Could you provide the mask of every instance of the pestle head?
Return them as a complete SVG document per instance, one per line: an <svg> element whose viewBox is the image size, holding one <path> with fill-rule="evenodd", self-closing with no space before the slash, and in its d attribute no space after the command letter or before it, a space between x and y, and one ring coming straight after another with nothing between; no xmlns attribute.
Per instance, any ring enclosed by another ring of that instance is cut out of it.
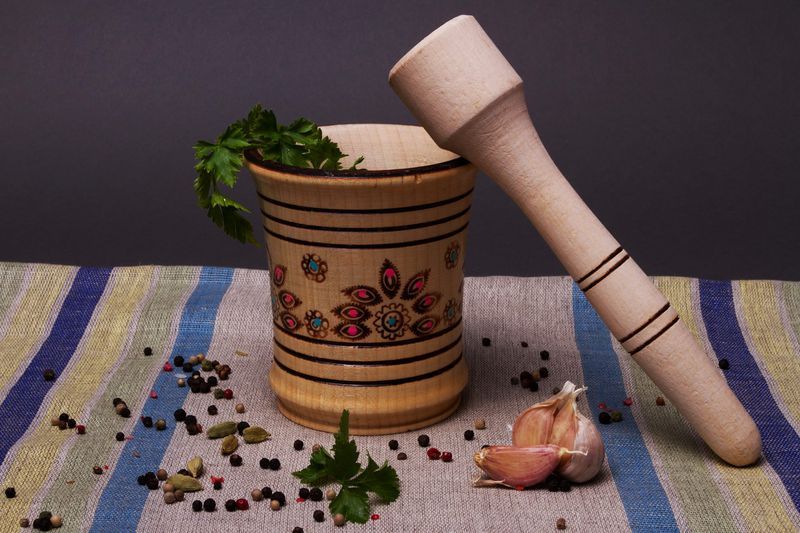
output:
<svg viewBox="0 0 800 533"><path fill-rule="evenodd" d="M522 95L522 80L507 60L498 49L473 16L460 15L442 25L417 44L394 65L389 74L389 84L412 113L439 146L459 153L459 146L453 141L460 130L474 118L511 94Z"/></svg>

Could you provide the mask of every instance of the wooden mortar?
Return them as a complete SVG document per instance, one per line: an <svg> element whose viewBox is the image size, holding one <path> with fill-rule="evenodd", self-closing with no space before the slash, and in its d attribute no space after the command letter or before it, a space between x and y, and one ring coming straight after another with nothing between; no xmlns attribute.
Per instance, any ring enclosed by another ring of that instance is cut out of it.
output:
<svg viewBox="0 0 800 533"><path fill-rule="evenodd" d="M520 77L473 17L464 15L451 19L421 41L392 67L388 81L408 108L441 147L462 155L488 174L517 203L538 230L616 338L706 442L723 459L734 466L753 464L760 457L761 443L757 427L729 387L711 358L706 355L669 303L576 193L548 155L531 122Z"/></svg>

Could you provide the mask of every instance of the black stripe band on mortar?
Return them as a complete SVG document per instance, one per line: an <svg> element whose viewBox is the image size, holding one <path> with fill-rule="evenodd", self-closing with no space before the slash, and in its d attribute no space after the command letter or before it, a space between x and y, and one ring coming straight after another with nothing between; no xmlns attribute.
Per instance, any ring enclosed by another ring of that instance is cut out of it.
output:
<svg viewBox="0 0 800 533"><path fill-rule="evenodd" d="M676 316L666 325L649 339L635 349L629 352L630 355L633 355L645 348L668 330L679 321L679 316Z"/></svg>
<svg viewBox="0 0 800 533"><path fill-rule="evenodd" d="M292 356L315 363L324 364L348 366L388 366L405 364L422 361L442 354L457 346L463 335L459 335L456 340L449 344L436 350L415 356L397 359L368 361L350 360L341 360L318 357L302 353L287 347L274 338L273 339L274 344L284 352Z"/></svg>
<svg viewBox="0 0 800 533"><path fill-rule="evenodd" d="M456 202L465 198L473 192L474 188L470 188L469 190L457 196L431 203L389 208L365 209L344 209L313 207L287 203L268 197L259 192L257 193L261 199L269 203L282 207L295 210L310 212L350 214L382 214L406 212L428 209L445 205Z"/></svg>
<svg viewBox="0 0 800 533"><path fill-rule="evenodd" d="M605 279L631 257L626 253L623 258L622 258L613 265L601 276L585 287L585 288L580 289L584 292L586 292L601 282Z"/></svg>
<svg viewBox="0 0 800 533"><path fill-rule="evenodd" d="M363 233L374 232L386 232L410 230L428 227L445 223L456 219L464 215L470 211L470 205L467 208L447 217L429 221L399 226L367 227L344 227L324 226L305 224L282 219L268 213L261 208L261 212L264 217L279 224L303 229L325 231L348 232L359 232Z"/></svg>
<svg viewBox="0 0 800 533"><path fill-rule="evenodd" d="M362 348L387 347L405 345L421 342L444 335L450 332L460 324L462 320L460 316L459 319L451 325L439 331L420 337L411 338L397 341L381 342L373 342L359 343L347 341L338 341L315 338L303 336L286 329L283 325L274 320L273 322L274 326L283 333L303 341L316 344Z"/></svg>
<svg viewBox="0 0 800 533"><path fill-rule="evenodd" d="M576 280L576 283L580 284L596 272L624 249L620 246L605 258L594 268L582 277Z"/></svg>
<svg viewBox="0 0 800 533"><path fill-rule="evenodd" d="M329 248L352 249L383 249L398 248L426 244L446 239L455 235L466 229L469 223L468 222L454 230L444 234L417 240L392 243L368 243L362 244L332 243L309 241L286 236L269 229L264 224L263 228L268 234L276 238L295 244L318 247Z"/></svg>
<svg viewBox="0 0 800 533"><path fill-rule="evenodd" d="M623 337L618 339L619 343L623 343L630 339L640 332L653 322L665 312L669 309L670 305L668 302L662 308L658 310L655 314L640 326L633 331L627 335Z"/></svg>
<svg viewBox="0 0 800 533"><path fill-rule="evenodd" d="M299 372L288 367L282 363L277 358L273 358L274 363L284 371L297 377L315 382L334 385L355 386L388 386L399 385L429 379L444 373L452 369L460 362L463 357L463 351L452 362L443 367L433 371L415 376L385 380L368 381L346 380L331 379L314 376Z"/></svg>

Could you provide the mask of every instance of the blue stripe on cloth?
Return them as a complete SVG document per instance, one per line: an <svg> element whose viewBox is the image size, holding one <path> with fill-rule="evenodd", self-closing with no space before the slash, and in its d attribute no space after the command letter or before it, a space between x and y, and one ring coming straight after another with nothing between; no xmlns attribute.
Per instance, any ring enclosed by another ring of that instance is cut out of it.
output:
<svg viewBox="0 0 800 533"><path fill-rule="evenodd" d="M186 398L188 387L176 387L173 372L160 372L152 388L158 391L158 399L147 398L142 413L155 419L162 418L168 421L167 429L162 431L144 428L141 419L135 425L134 434L147 436L133 441L127 441L97 507L91 531L97 533L110 531L121 532L135 532L137 527L149 490L137 484L137 477L149 471L156 471L162 463L163 456L175 430L174 411L182 406ZM171 357L207 352L213 335L217 311L223 297L232 282L233 269L208 267L202 267L198 284L185 305ZM132 457L134 448L140 453L138 458Z"/></svg>
<svg viewBox="0 0 800 533"><path fill-rule="evenodd" d="M74 353L85 331L96 306L107 284L111 271L107 268L81 268L77 273L47 337L23 373L10 390L0 406L0 465L3 462L9 450L25 433L39 409L47 393L58 380ZM43 372L48 369L53 369L58 379L50 382L43 380Z"/></svg>
<svg viewBox="0 0 800 533"><path fill-rule="evenodd" d="M763 455L773 468L784 485L796 508L800 510L800 470L797 465L800 454L800 437L786 419L772 396L767 383L747 346L739 325L734 306L732 287L730 281L716 281L700 280L700 304L707 334L717 358L727 358L731 367L724 374L730 387L754 420L761 434Z"/></svg>
<svg viewBox="0 0 800 533"><path fill-rule="evenodd" d="M632 532L678 531L672 508L655 470L649 453L633 416L627 416L620 422L607 425L597 424L603 440L610 469L622 501ZM572 305L577 346L580 352L585 382L588 386L587 398L594 420L599 416L599 403L611 400L617 401L628 396L625 390L619 362L611 342L610 333L577 285L573 285Z"/></svg>

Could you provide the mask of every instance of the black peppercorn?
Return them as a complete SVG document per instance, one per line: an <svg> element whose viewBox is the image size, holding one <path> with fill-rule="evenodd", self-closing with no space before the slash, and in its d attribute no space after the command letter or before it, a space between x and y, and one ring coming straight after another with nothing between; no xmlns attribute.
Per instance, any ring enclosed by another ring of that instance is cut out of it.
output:
<svg viewBox="0 0 800 533"><path fill-rule="evenodd" d="M430 443L430 439L428 435L424 434L418 436L418 442L419 446L423 447L427 447Z"/></svg>
<svg viewBox="0 0 800 533"><path fill-rule="evenodd" d="M55 371L52 369L45 369L43 373L43 377L45 381L53 381L55 378Z"/></svg>
<svg viewBox="0 0 800 533"><path fill-rule="evenodd" d="M156 490L159 488L159 484L158 479L154 478L152 479L148 479L146 484L149 490Z"/></svg>
<svg viewBox="0 0 800 533"><path fill-rule="evenodd" d="M390 450L396 450L399 448L399 444L397 440L391 439L388 444Z"/></svg>
<svg viewBox="0 0 800 533"><path fill-rule="evenodd" d="M174 418L177 422L181 422L185 420L187 415L186 414L185 410L181 409L177 409L174 413Z"/></svg>
<svg viewBox="0 0 800 533"><path fill-rule="evenodd" d="M483 339L482 337L482 345L485 347L491 346L491 339L489 338L484 337Z"/></svg>
<svg viewBox="0 0 800 533"><path fill-rule="evenodd" d="M317 501L322 501L323 497L323 494L321 489L317 487L313 487L309 492L309 497L312 501L319 502Z"/></svg>
<svg viewBox="0 0 800 533"><path fill-rule="evenodd" d="M52 525L49 519L39 519L40 521L38 529L41 531L49 531L52 527Z"/></svg>
<svg viewBox="0 0 800 533"><path fill-rule="evenodd" d="M113 407L115 407L119 404L124 402L121 398L117 397L114 397L112 401Z"/></svg>
<svg viewBox="0 0 800 533"><path fill-rule="evenodd" d="M611 418L610 414L604 411L599 413L598 418L598 419L601 424L610 424L611 422Z"/></svg>
<svg viewBox="0 0 800 533"><path fill-rule="evenodd" d="M157 475L153 472L151 471L147 471L144 476L148 481L152 479L157 479Z"/></svg>
<svg viewBox="0 0 800 533"><path fill-rule="evenodd" d="M183 366L185 362L183 357L179 355L178 355L174 357L173 361L175 366L178 367L183 367Z"/></svg>
<svg viewBox="0 0 800 533"><path fill-rule="evenodd" d="M304 446L304 444L302 440L298 439L296 441L295 439L293 446L296 451L298 451L303 450Z"/></svg>
<svg viewBox="0 0 800 533"><path fill-rule="evenodd" d="M59 416L59 420L62 421L67 422L69 419L70 418L68 414L66 413L61 413Z"/></svg>
<svg viewBox="0 0 800 533"><path fill-rule="evenodd" d="M724 359L720 359L718 364L720 369L725 370L729 369L730 368L730 364L727 358L722 358Z"/></svg>
<svg viewBox="0 0 800 533"><path fill-rule="evenodd" d="M232 499L228 499L225 503L225 509L230 512L236 511L236 501Z"/></svg>
<svg viewBox="0 0 800 533"><path fill-rule="evenodd" d="M546 479L545 484L548 490L552 492L557 492L559 489L560 480L559 480L558 476L552 474Z"/></svg>
<svg viewBox="0 0 800 533"><path fill-rule="evenodd" d="M193 365L189 362L185 362L182 366L182 370L185 372L192 372L194 365Z"/></svg>
<svg viewBox="0 0 800 533"><path fill-rule="evenodd" d="M137 483L142 486L146 485L147 481L147 478L143 475L141 475L137 477Z"/></svg>
<svg viewBox="0 0 800 533"><path fill-rule="evenodd" d="M209 389L211 387L216 387L218 384L218 380L216 376L211 376L207 378L207 384L209 385Z"/></svg>
<svg viewBox="0 0 800 533"><path fill-rule="evenodd" d="M32 525L34 529L40 529L41 523L42 522L41 519L36 518L35 520L34 518Z"/></svg>
<svg viewBox="0 0 800 533"><path fill-rule="evenodd" d="M210 393L211 389L210 385L204 381L200 384L199 388L199 392L205 394Z"/></svg>
<svg viewBox="0 0 800 533"><path fill-rule="evenodd" d="M464 439L468 441L472 441L473 440L475 435L473 430L466 430L464 433Z"/></svg>
<svg viewBox="0 0 800 533"><path fill-rule="evenodd" d="M272 490L270 487L266 486L261 489L261 491L264 499L267 500L271 499L272 495Z"/></svg>
<svg viewBox="0 0 800 533"><path fill-rule="evenodd" d="M196 425L198 422L196 416L192 415L186 415L184 419L184 423L187 425Z"/></svg>
<svg viewBox="0 0 800 533"><path fill-rule="evenodd" d="M151 347L145 347L143 351L144 355L147 356L151 356L153 353L153 351Z"/></svg>
<svg viewBox="0 0 800 533"><path fill-rule="evenodd" d="M153 426L153 421L151 417L150 416L146 416L142 418L143 427L150 428Z"/></svg>
<svg viewBox="0 0 800 533"><path fill-rule="evenodd" d="M207 512L211 512L215 511L216 507L216 503L214 499L212 498L207 498L203 503L203 509Z"/></svg>
<svg viewBox="0 0 800 533"><path fill-rule="evenodd" d="M195 424L190 424L185 426L188 434L191 436L197 435L200 431L197 425Z"/></svg>
<svg viewBox="0 0 800 533"><path fill-rule="evenodd" d="M68 418L67 424L70 429L74 429L76 427L77 423L75 419L70 418L69 420Z"/></svg>
<svg viewBox="0 0 800 533"><path fill-rule="evenodd" d="M325 516L323 511L321 510L315 510L313 513L313 517L316 522L322 522L325 520Z"/></svg>
<svg viewBox="0 0 800 533"><path fill-rule="evenodd" d="M269 466L270 470L276 470L274 471L280 470L281 466L279 459L275 458L274 458L269 461Z"/></svg>
<svg viewBox="0 0 800 533"><path fill-rule="evenodd" d="M548 360L550 355L548 351L546 350L542 350L540 353L540 358L543 360Z"/></svg>
<svg viewBox="0 0 800 533"><path fill-rule="evenodd" d="M539 386L538 382L534 381L532 381L529 385L529 390L533 392L537 392L539 390Z"/></svg>
<svg viewBox="0 0 800 533"><path fill-rule="evenodd" d="M268 458L261 458L259 462L259 466L263 469L269 469L269 462L270 462Z"/></svg>
<svg viewBox="0 0 800 533"><path fill-rule="evenodd" d="M298 526L297 526L293 528L292 533L304 533L304 529L302 527Z"/></svg>
<svg viewBox="0 0 800 533"><path fill-rule="evenodd" d="M531 383L535 383L532 379L527 378L520 380L520 384L522 388L526 389L530 387Z"/></svg>
<svg viewBox="0 0 800 533"><path fill-rule="evenodd" d="M250 427L249 423L248 423L244 421L240 421L237 425L237 431L240 436L244 435L243 434L244 429Z"/></svg>
<svg viewBox="0 0 800 533"><path fill-rule="evenodd" d="M286 503L286 499L284 493L283 493L279 491L272 493L271 500L276 500L281 504L279 505L284 506Z"/></svg>
<svg viewBox="0 0 800 533"><path fill-rule="evenodd" d="M232 454L229 458L230 464L235 467L241 466L243 461L241 456L237 454Z"/></svg>
<svg viewBox="0 0 800 533"><path fill-rule="evenodd" d="M528 347L528 343L524 341L523 342L522 340L521 345L523 348L527 348Z"/></svg>
<svg viewBox="0 0 800 533"><path fill-rule="evenodd" d="M220 482L217 482L213 484L214 491L215 490L222 490L223 486L224 485Z"/></svg>
<svg viewBox="0 0 800 533"><path fill-rule="evenodd" d="M127 407L125 407L120 410L119 415L125 418L126 418L130 417L131 413L129 408Z"/></svg>
<svg viewBox="0 0 800 533"><path fill-rule="evenodd" d="M195 512L199 512L203 510L203 502L200 500L194 500L192 503L192 510Z"/></svg>
<svg viewBox="0 0 800 533"><path fill-rule="evenodd" d="M547 378L549 375L549 370L546 368L548 367L541 367L539 370L539 374L542 379Z"/></svg>
<svg viewBox="0 0 800 533"><path fill-rule="evenodd" d="M397 459L402 461L407 459L407 454L403 452L401 452L397 455Z"/></svg>
<svg viewBox="0 0 800 533"><path fill-rule="evenodd" d="M218 408L214 405L210 405L207 410L209 415L214 416L218 414Z"/></svg>
<svg viewBox="0 0 800 533"><path fill-rule="evenodd" d="M561 479L559 483L559 490L563 492L569 492L571 489L571 484L569 480L565 479Z"/></svg>
<svg viewBox="0 0 800 533"><path fill-rule="evenodd" d="M123 432L117 432L115 436L115 439L120 442L122 442L125 438L125 436Z"/></svg>
<svg viewBox="0 0 800 533"><path fill-rule="evenodd" d="M309 489L305 487L301 487L299 490L298 494L300 498L304 499L308 499L309 497Z"/></svg>
<svg viewBox="0 0 800 533"><path fill-rule="evenodd" d="M5 496L10 499L16 497L16 492L14 487L7 487L5 490Z"/></svg>

